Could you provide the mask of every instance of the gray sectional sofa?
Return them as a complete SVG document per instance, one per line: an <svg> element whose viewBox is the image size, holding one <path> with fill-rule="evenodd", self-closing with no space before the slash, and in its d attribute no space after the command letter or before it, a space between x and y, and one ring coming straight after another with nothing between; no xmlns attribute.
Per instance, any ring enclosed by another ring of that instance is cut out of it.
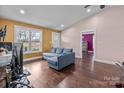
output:
<svg viewBox="0 0 124 93"><path fill-rule="evenodd" d="M53 68L57 70L60 70L69 65L73 64L75 61L75 52L74 54L73 49L61 48L52 48L50 53L43 53L43 59L47 60L49 65L49 67Z"/></svg>

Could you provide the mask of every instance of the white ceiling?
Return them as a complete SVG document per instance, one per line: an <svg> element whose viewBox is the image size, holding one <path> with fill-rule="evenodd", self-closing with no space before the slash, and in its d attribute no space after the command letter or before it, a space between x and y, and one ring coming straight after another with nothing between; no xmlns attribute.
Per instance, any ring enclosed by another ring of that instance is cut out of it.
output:
<svg viewBox="0 0 124 93"><path fill-rule="evenodd" d="M0 18L6 18L8 19L20 21L29 23L41 26L43 26L59 30L62 30L83 19L96 13L100 11L100 7L97 5L91 6L87 8L90 8L91 10L91 12L87 13L86 8L84 8L84 5L0 5ZM25 14L24 15L20 14L20 9L21 9L25 10ZM64 28L61 27L61 24L64 24Z"/></svg>

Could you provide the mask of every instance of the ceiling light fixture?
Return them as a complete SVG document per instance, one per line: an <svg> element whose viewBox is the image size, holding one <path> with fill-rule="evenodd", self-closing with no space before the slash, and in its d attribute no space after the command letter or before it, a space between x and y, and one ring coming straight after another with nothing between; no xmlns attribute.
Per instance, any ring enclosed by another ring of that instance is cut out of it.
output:
<svg viewBox="0 0 124 93"><path fill-rule="evenodd" d="M64 24L61 24L62 29L64 26Z"/></svg>
<svg viewBox="0 0 124 93"><path fill-rule="evenodd" d="M21 9L20 12L21 14L25 14L25 11Z"/></svg>
<svg viewBox="0 0 124 93"><path fill-rule="evenodd" d="M91 9L87 9L88 14L90 11L91 13Z"/></svg>

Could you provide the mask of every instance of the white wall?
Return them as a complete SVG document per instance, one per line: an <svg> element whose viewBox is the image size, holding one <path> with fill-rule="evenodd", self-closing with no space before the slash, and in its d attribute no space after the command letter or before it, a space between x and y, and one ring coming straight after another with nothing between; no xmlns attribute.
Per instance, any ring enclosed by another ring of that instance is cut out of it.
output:
<svg viewBox="0 0 124 93"><path fill-rule="evenodd" d="M81 56L80 53L80 31L86 31L88 29L96 29L96 42L95 46L96 50L96 59L103 60L111 61L122 60L124 59L124 6L112 6L114 7L104 9L103 11L93 16L81 21L78 23L63 31L62 30L61 37L61 43L62 47L73 48L76 53L76 56Z"/></svg>

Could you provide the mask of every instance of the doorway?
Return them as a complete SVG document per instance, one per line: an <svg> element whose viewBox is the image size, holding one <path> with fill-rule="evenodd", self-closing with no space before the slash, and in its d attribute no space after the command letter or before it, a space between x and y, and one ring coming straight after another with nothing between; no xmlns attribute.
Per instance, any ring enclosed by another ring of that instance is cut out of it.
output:
<svg viewBox="0 0 124 93"><path fill-rule="evenodd" d="M95 34L82 34L82 52L88 52L93 53L94 52L93 47L93 35Z"/></svg>
<svg viewBox="0 0 124 93"><path fill-rule="evenodd" d="M97 31L93 30L88 30L86 31L82 31L80 37L81 42L80 40L81 52L81 57L83 58L88 56L92 56L90 57L94 59L95 53L95 39L96 33L95 32Z"/></svg>

